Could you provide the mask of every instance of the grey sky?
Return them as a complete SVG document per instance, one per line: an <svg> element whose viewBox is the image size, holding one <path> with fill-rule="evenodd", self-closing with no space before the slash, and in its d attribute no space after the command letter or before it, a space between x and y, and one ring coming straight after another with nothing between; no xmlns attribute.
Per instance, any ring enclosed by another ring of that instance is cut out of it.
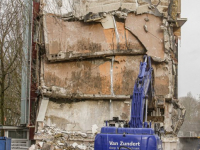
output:
<svg viewBox="0 0 200 150"><path fill-rule="evenodd" d="M200 91L200 6L200 1L198 0L182 0L182 10L181 14L182 18L188 18L188 21L183 25L182 29L182 33L181 40L179 46L179 71L178 69L179 81L178 85L179 91L179 97L186 96L189 91L193 92L192 93L196 98L199 97Z"/></svg>

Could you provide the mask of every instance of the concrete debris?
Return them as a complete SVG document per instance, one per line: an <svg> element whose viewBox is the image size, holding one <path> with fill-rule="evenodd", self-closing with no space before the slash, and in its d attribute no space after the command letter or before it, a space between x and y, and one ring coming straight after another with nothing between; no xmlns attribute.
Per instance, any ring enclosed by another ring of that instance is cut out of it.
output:
<svg viewBox="0 0 200 150"><path fill-rule="evenodd" d="M31 145L31 147L27 150L36 150L36 146L35 145Z"/></svg>
<svg viewBox="0 0 200 150"><path fill-rule="evenodd" d="M117 11L116 10L114 15L118 17L120 19L126 19L127 15L127 12Z"/></svg>
<svg viewBox="0 0 200 150"><path fill-rule="evenodd" d="M160 10L158 10L154 5L145 4L147 5L144 5L138 6L136 13L137 15L144 14L152 14L158 17L160 17L164 15L158 11Z"/></svg>
<svg viewBox="0 0 200 150"><path fill-rule="evenodd" d="M78 144L76 142L71 145L75 148Z"/></svg>
<svg viewBox="0 0 200 150"><path fill-rule="evenodd" d="M171 51L173 51L175 47L175 42L173 41L175 41L173 33L173 30L171 26L169 26L169 24L166 20L165 18L163 21L163 24L160 26L164 33L164 42L165 52L168 53Z"/></svg>
<svg viewBox="0 0 200 150"><path fill-rule="evenodd" d="M173 134L176 135L177 135L184 121L185 116L186 112L186 110L184 106L180 103L179 103L178 99L173 99L172 102L173 106L172 113L172 126L171 126L173 130ZM178 113L178 109L181 113L180 116Z"/></svg>
<svg viewBox="0 0 200 150"><path fill-rule="evenodd" d="M71 12L68 13L61 16L61 18L65 21L67 21L73 18L74 18L73 13Z"/></svg>
<svg viewBox="0 0 200 150"><path fill-rule="evenodd" d="M110 2L102 1L102 3L94 2L87 1L83 3L69 2L63 2L66 4L62 4L61 0L56 0L56 2L52 3L46 2L43 8L43 13L45 14L49 13L61 18L66 21L71 20L84 20L84 22L90 22L100 20L106 17L106 14L111 14L116 16L121 19L126 19L128 13L132 12L136 12L138 14L148 13L157 16L163 16L163 12L164 14L166 10L163 8L167 6L160 5L160 1L155 5L151 3L152 2L148 0L144 1L139 0L135 1L128 1L120 2L120 0L119 0L115 2ZM56 7L54 6L58 6L58 8ZM45 3L46 0L44 0Z"/></svg>
<svg viewBox="0 0 200 150"><path fill-rule="evenodd" d="M123 12L134 12L137 10L138 4L136 3L122 3L121 8ZM126 10L127 11L125 11L125 10Z"/></svg>
<svg viewBox="0 0 200 150"><path fill-rule="evenodd" d="M170 0L169 8L168 13L169 11L169 16L168 20L174 22L178 21L177 20L178 6L178 0Z"/></svg>
<svg viewBox="0 0 200 150"><path fill-rule="evenodd" d="M160 26L160 27L162 30L166 30L167 28L163 25Z"/></svg>
<svg viewBox="0 0 200 150"><path fill-rule="evenodd" d="M161 63L161 62L165 62L166 60L165 59L161 59L160 57L153 56L151 57L153 61Z"/></svg>
<svg viewBox="0 0 200 150"><path fill-rule="evenodd" d="M110 16L115 16L119 18L120 19L126 19L127 16L130 11L126 9L121 10L123 11L115 11L108 13L103 12L95 13L90 12L84 16L84 22L94 22L96 21L105 22L107 19L109 22ZM106 20L104 19L107 18Z"/></svg>
<svg viewBox="0 0 200 150"><path fill-rule="evenodd" d="M121 0L109 1L107 2L106 0L100 1L91 1L87 0L83 2L70 0L71 1L65 1L63 2L59 0L53 1L54 2L45 0L42 2L44 3L42 9L43 14L54 14L61 17L64 16L68 16L63 19L69 20L69 14L71 14L73 15L70 15L71 19L75 19L74 18L81 20L84 19L85 21L85 16L87 16L91 12L94 14L92 15L94 18L89 20L93 20L95 18L98 18L102 15L99 14L99 12L106 13L112 13L115 11L121 10L122 12L129 11L136 11L137 5L136 1L134 0L127 1Z"/></svg>
<svg viewBox="0 0 200 150"><path fill-rule="evenodd" d="M137 14L137 15L150 12L148 3L147 5L143 5L138 7L136 12Z"/></svg>
<svg viewBox="0 0 200 150"><path fill-rule="evenodd" d="M102 12L96 13L89 12L89 13L85 15L84 20L84 22L91 22L96 21L102 19L106 17L106 13Z"/></svg>
<svg viewBox="0 0 200 150"><path fill-rule="evenodd" d="M86 150L88 148L86 146L82 144L80 145L79 146L76 142L71 145L75 148L78 147L79 149Z"/></svg>
<svg viewBox="0 0 200 150"><path fill-rule="evenodd" d="M90 144L86 145L81 143L73 142L78 136L83 142L84 140L84 138L88 138L88 134L80 132L80 131L75 132L65 131L67 130L62 130L53 126L43 126L45 127L36 134L38 140L37 144L33 145L28 149L31 150L37 150L41 149L42 150L46 150L47 148L51 148L52 150L56 149L60 150L61 149L72 150L76 150L77 148L80 150L93 149L93 146ZM94 129L98 129L97 125L94 125ZM44 139L41 137L47 137ZM41 138L39 138L40 136Z"/></svg>
<svg viewBox="0 0 200 150"><path fill-rule="evenodd" d="M42 121L40 122L44 121L45 115L49 100L48 98L43 98L42 100L40 109L37 117L37 121Z"/></svg>
<svg viewBox="0 0 200 150"><path fill-rule="evenodd" d="M92 126L92 133L95 134L97 133L98 126L95 124L93 125Z"/></svg>
<svg viewBox="0 0 200 150"><path fill-rule="evenodd" d="M149 20L149 18L147 17L144 19L147 23Z"/></svg>
<svg viewBox="0 0 200 150"><path fill-rule="evenodd" d="M44 142L43 144L43 142L38 142L38 145L41 147L43 147Z"/></svg>
<svg viewBox="0 0 200 150"><path fill-rule="evenodd" d="M62 5L62 0L56 0L56 2L58 7L62 7L63 3Z"/></svg>
<svg viewBox="0 0 200 150"><path fill-rule="evenodd" d="M101 23L104 29L109 29L114 28L114 25L112 15L108 15L110 14L106 15L106 17L100 20Z"/></svg>
<svg viewBox="0 0 200 150"><path fill-rule="evenodd" d="M147 25L144 25L144 28L145 32L148 32L148 28Z"/></svg>

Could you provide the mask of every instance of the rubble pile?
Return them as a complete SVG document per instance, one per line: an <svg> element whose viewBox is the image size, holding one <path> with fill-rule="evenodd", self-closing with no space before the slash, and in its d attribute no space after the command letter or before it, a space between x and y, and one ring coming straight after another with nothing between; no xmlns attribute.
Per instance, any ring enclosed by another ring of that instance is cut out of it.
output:
<svg viewBox="0 0 200 150"><path fill-rule="evenodd" d="M94 135L90 134L83 133L79 131L70 132L65 130L62 130L53 126L45 126L44 128L37 133L35 135L41 139L44 139L36 142L38 143L34 145L33 145L28 149L31 150L92 150L94 149L93 144L91 144L89 143L88 145L82 144L81 140L82 141L87 138L87 139L90 138L94 139ZM79 141L81 142L79 143L73 142L74 140Z"/></svg>

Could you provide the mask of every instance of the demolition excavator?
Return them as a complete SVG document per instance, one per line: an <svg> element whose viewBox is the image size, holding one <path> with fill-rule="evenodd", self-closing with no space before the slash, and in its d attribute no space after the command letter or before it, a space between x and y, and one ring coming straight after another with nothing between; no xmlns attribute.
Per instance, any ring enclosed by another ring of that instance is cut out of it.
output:
<svg viewBox="0 0 200 150"><path fill-rule="evenodd" d="M131 109L131 117L129 123L127 122L120 121L117 117L113 117L113 120L107 121L105 122L106 126L101 128L101 132L95 136L95 144L94 146L95 150L127 150L125 149L132 150L162 150L162 142L159 136L158 132L155 131L157 127L152 128L151 121L147 123L147 118L148 102L153 100L154 95L153 76L153 69L151 65L151 57L144 55L144 61L140 63L140 69L139 74L135 82L133 94L131 97L132 98Z"/></svg>

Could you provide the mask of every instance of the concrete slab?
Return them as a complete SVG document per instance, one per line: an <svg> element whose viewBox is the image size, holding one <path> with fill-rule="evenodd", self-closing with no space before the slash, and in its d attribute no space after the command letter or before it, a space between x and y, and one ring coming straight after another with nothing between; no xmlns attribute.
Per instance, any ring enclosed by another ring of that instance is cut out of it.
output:
<svg viewBox="0 0 200 150"><path fill-rule="evenodd" d="M45 96L41 101L41 103L38 114L36 121L39 122L43 122L45 117L46 112L49 101L49 98L45 98Z"/></svg>
<svg viewBox="0 0 200 150"><path fill-rule="evenodd" d="M152 15L149 14L149 15L144 14L142 15L128 14L125 24L126 29L127 29L139 39L142 44L143 44L147 51L147 54L150 56L154 56L158 57L162 59L164 58L164 47L163 40L164 34L160 27L162 23L162 19L160 17L156 17ZM148 31L147 32L144 30L144 26L146 26ZM147 23L144 18L148 18L149 20Z"/></svg>

